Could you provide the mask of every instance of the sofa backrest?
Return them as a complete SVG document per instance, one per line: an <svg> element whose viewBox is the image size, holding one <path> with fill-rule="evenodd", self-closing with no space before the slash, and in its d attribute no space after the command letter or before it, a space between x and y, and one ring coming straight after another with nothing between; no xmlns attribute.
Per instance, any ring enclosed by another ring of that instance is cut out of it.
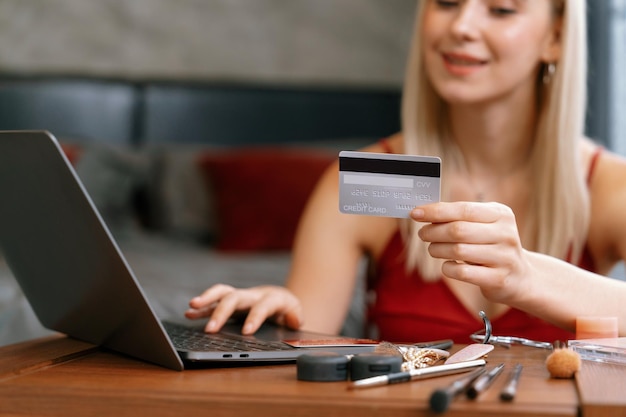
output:
<svg viewBox="0 0 626 417"><path fill-rule="evenodd" d="M23 129L47 129L61 139L76 141L103 141L113 144L141 145L145 144L186 143L228 146L293 143L341 139L379 139L400 129L400 92L396 89L311 87L115 80L65 77L0 77L0 130Z"/></svg>
<svg viewBox="0 0 626 417"><path fill-rule="evenodd" d="M206 143L231 146L294 142L309 142L319 140L363 138L379 138L393 133L399 129L399 93L392 90L321 88L231 85L206 85L152 84L146 86L145 93L143 128L144 140L151 143L176 142Z"/></svg>
<svg viewBox="0 0 626 417"><path fill-rule="evenodd" d="M0 130L44 129L51 131L60 139L68 139L74 141L104 141L114 144L129 144L134 136L135 111L137 98L136 89L133 85L125 82L88 79L56 78L17 79L0 79Z"/></svg>

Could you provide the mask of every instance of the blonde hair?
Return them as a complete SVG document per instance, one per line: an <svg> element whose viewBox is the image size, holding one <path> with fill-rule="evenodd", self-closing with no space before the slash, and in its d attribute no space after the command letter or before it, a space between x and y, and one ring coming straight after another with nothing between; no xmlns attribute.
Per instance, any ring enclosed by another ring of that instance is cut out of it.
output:
<svg viewBox="0 0 626 417"><path fill-rule="evenodd" d="M583 0L552 0L555 12L562 20L560 39L562 49L556 71L547 85L541 78L546 65L542 64L536 86L539 100L536 135L531 157L533 173L532 186L534 197L530 205L525 228L520 231L524 248L576 262L584 249L590 213L589 197L580 156L579 143L583 135L586 98L586 36L585 5ZM450 189L446 181L446 171L462 158L456 145L450 141L446 123L446 105L437 94L428 80L422 62L422 50L419 37L427 1L421 1L418 6L415 28L405 76L402 106L402 119L405 154L439 155L443 161L441 200L449 199ZM441 276L441 261L428 255L427 246L416 234L422 224L407 220L402 227L407 252L406 261L408 269L418 268L426 280L433 281Z"/></svg>

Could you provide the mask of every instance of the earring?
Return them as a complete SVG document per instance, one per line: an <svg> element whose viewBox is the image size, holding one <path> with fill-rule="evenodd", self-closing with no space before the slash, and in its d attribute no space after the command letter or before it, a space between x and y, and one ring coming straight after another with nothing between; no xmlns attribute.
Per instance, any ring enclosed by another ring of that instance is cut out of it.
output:
<svg viewBox="0 0 626 417"><path fill-rule="evenodd" d="M554 75L556 71L556 65L553 61L549 63L545 64L543 68L543 84L547 85L551 82Z"/></svg>

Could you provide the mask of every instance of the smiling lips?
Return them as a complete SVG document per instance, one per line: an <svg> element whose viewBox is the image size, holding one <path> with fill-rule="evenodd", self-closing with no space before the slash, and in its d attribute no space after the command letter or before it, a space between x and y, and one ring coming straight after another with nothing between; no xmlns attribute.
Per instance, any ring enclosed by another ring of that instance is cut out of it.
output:
<svg viewBox="0 0 626 417"><path fill-rule="evenodd" d="M472 56L464 54L452 53L443 53L442 55L445 68L447 69L450 74L458 76L466 76L474 73L483 68L487 64L487 60L482 60Z"/></svg>

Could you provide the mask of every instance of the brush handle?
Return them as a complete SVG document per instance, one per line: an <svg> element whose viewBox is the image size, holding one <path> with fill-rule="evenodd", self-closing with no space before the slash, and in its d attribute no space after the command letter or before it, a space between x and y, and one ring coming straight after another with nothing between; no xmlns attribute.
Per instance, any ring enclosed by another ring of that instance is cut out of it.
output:
<svg viewBox="0 0 626 417"><path fill-rule="evenodd" d="M508 381L503 389L500 394L500 399L504 401L512 401L516 394L518 382L523 368L521 364L516 364L515 368L511 373Z"/></svg>
<svg viewBox="0 0 626 417"><path fill-rule="evenodd" d="M432 411L439 413L445 412L455 397L466 390L467 388L474 380L485 372L485 368L483 367L475 370L462 378L455 381L447 387L438 389L433 392L430 398L429 404Z"/></svg>
<svg viewBox="0 0 626 417"><path fill-rule="evenodd" d="M480 367L479 369L484 371L484 366L486 362L482 359L478 360L446 365L440 365L417 369L406 372L400 372L366 378L350 382L348 389L363 388L398 383L452 374L464 372L468 372L471 368Z"/></svg>
<svg viewBox="0 0 626 417"><path fill-rule="evenodd" d="M490 387L497 377L502 371L504 367L504 362L495 367L485 374L480 376L476 380L472 382L466 392L467 397L471 399L475 399L479 395Z"/></svg>

